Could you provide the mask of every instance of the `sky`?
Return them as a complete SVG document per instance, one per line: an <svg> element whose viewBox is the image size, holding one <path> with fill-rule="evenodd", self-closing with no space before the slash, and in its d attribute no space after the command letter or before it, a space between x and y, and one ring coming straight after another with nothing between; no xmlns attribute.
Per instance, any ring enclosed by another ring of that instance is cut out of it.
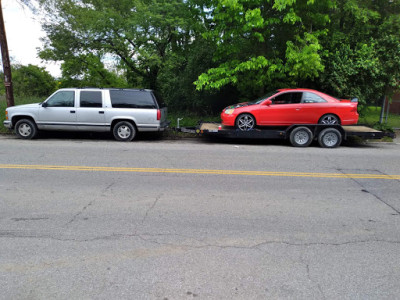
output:
<svg viewBox="0 0 400 300"><path fill-rule="evenodd" d="M39 17L33 15L28 8L24 7L15 0L2 0L3 12L5 23L5 27L10 57L12 63L18 63L24 65L32 64L43 67L55 77L61 76L60 65L53 62L42 61L38 56L37 48L43 47L40 38L46 36L42 29L39 21Z"/></svg>

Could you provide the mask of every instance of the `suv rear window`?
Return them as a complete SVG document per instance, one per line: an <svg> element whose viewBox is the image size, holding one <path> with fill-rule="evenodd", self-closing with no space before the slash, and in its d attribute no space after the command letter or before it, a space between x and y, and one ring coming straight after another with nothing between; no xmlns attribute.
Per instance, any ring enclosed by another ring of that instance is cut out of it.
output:
<svg viewBox="0 0 400 300"><path fill-rule="evenodd" d="M112 107L117 108L133 108L152 109L157 108L155 101L151 92L147 91L122 90L110 90L110 95L111 99Z"/></svg>

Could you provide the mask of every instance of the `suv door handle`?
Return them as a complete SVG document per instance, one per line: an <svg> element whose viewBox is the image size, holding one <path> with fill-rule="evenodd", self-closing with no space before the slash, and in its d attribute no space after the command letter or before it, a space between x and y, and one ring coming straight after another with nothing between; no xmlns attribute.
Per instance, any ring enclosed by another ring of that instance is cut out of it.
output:
<svg viewBox="0 0 400 300"><path fill-rule="evenodd" d="M75 113L75 111L73 110L71 110L70 113Z"/></svg>
<svg viewBox="0 0 400 300"><path fill-rule="evenodd" d="M99 111L99 114L104 114L104 111Z"/></svg>

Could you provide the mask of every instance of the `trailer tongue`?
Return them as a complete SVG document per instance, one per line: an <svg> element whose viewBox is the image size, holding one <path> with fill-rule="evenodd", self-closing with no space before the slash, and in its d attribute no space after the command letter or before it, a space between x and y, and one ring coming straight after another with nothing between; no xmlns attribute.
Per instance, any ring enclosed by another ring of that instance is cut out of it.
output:
<svg viewBox="0 0 400 300"><path fill-rule="evenodd" d="M385 136L385 133L365 126L345 126L335 125L313 124L298 124L287 127L256 129L248 131L242 131L216 123L201 123L196 131L202 135L217 138L246 139L278 139L289 140L293 146L300 147L305 147L310 145L313 140L318 140L321 147L328 148L332 148L337 147L341 144L342 140L346 140L347 138L356 136L365 139L379 139Z"/></svg>

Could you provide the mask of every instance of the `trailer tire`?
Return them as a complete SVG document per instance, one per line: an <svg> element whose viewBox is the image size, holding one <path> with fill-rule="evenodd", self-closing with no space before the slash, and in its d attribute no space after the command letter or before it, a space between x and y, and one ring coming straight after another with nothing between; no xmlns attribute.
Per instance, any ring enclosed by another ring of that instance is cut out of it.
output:
<svg viewBox="0 0 400 300"><path fill-rule="evenodd" d="M308 128L304 126L300 126L302 127L297 127L291 131L290 136L290 140L291 144L295 147L306 147L310 145L312 143L313 139L313 135L312 131Z"/></svg>
<svg viewBox="0 0 400 300"><path fill-rule="evenodd" d="M342 140L342 135L339 130L338 130L334 128L326 128L319 133L318 138L319 145L324 148L335 148L339 146L341 144Z"/></svg>

